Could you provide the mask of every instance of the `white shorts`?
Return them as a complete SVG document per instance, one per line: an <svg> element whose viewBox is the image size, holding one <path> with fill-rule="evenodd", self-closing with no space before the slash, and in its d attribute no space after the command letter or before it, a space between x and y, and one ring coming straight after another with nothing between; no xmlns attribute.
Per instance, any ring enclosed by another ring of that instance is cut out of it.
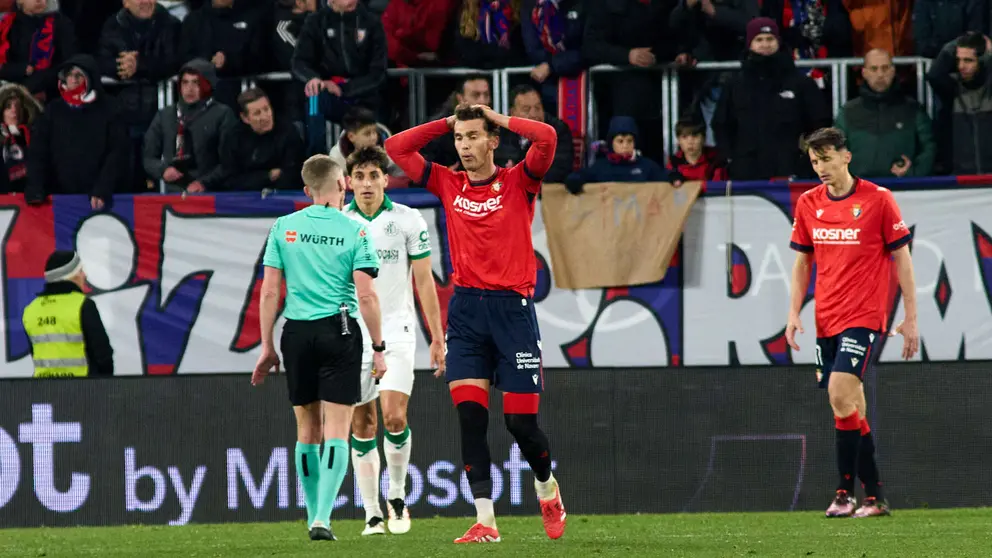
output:
<svg viewBox="0 0 992 558"><path fill-rule="evenodd" d="M416 342L398 342L396 343L387 343L385 355L387 370L377 386L372 375L372 356L373 352L370 345L364 346L362 366L362 389L361 400L358 406L364 405L377 398L380 390L396 391L411 396L414 380L414 363Z"/></svg>

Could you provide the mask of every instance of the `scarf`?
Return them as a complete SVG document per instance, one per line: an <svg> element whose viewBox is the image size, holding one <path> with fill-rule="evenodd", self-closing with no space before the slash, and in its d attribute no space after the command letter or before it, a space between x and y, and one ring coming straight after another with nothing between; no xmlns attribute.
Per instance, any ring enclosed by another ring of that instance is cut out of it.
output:
<svg viewBox="0 0 992 558"><path fill-rule="evenodd" d="M177 124L177 129L175 141L175 161L191 161L193 158L193 150L192 139L189 134L189 127L193 121L207 110L211 106L213 99L209 98L204 101L200 101L191 105L187 105L184 101L176 104Z"/></svg>
<svg viewBox="0 0 992 558"><path fill-rule="evenodd" d="M538 0L532 14L532 22L538 31L540 40L545 50L552 54L559 53L565 51L564 38L564 20L559 10L559 0Z"/></svg>
<svg viewBox="0 0 992 558"><path fill-rule="evenodd" d="M90 103L96 99L96 95L95 91L89 89L88 83L85 79L78 87L68 89L64 81L59 81L59 90L62 97L69 106L78 108L86 104Z"/></svg>
<svg viewBox="0 0 992 558"><path fill-rule="evenodd" d="M827 10L825 0L788 0L784 3L782 20L786 29L797 29L803 40L803 47L794 49L794 59L823 59L828 57L828 49L822 44ZM825 71L820 68L811 68L808 72L809 77L813 79L821 89L825 86Z"/></svg>
<svg viewBox="0 0 992 558"><path fill-rule="evenodd" d="M607 155L607 159L610 163L617 164L629 163L634 162L636 156L636 152L629 154L621 154L611 151Z"/></svg>
<svg viewBox="0 0 992 558"><path fill-rule="evenodd" d="M503 48L509 48L510 44L509 38L510 24L512 17L512 8L509 0L478 0L480 4L478 23L478 29L481 42L488 44L497 44Z"/></svg>
<svg viewBox="0 0 992 558"><path fill-rule="evenodd" d="M50 69L55 52L54 45L54 15L49 15L44 18L41 26L32 34L28 64L36 70ZM19 12L9 12L0 15L0 65L7 64L10 46L9 33Z"/></svg>
<svg viewBox="0 0 992 558"><path fill-rule="evenodd" d="M23 125L0 125L0 135L2 135L2 149L3 161L7 169L9 181L13 182L23 178L27 175L26 161L25 157L27 148L30 142L30 134L28 128Z"/></svg>

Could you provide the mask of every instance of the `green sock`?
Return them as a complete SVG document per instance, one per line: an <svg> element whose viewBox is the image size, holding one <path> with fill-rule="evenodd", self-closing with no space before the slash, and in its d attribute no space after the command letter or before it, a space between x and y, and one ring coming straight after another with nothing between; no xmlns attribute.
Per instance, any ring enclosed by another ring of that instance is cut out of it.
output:
<svg viewBox="0 0 992 558"><path fill-rule="evenodd" d="M341 439L330 439L325 441L325 447L321 465L322 470L319 476L319 493L317 509L315 520L324 521L329 525L331 512L348 469L349 459L349 450L348 441Z"/></svg>
<svg viewBox="0 0 992 558"><path fill-rule="evenodd" d="M307 527L313 523L318 504L318 490L320 467L319 444L308 444L297 442L295 452L296 472L303 489L307 513Z"/></svg>

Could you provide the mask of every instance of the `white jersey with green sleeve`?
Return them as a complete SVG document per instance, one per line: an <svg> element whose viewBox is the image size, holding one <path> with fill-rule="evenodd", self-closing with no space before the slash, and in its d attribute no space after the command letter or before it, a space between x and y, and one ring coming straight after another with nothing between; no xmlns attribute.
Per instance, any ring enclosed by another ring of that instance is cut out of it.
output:
<svg viewBox="0 0 992 558"><path fill-rule="evenodd" d="M263 265L283 270L286 285L285 318L293 320L315 320L338 314L342 303L347 305L350 316L358 316L358 306L353 274L356 269L378 270L380 264L372 237L366 226L344 215L339 210L321 205L312 205L303 209L277 219L270 231L263 258Z"/></svg>
<svg viewBox="0 0 992 558"><path fill-rule="evenodd" d="M391 201L387 196L377 212L370 217L362 213L354 202L345 207L345 214L366 225L375 245L380 267L375 286L379 299L382 318L383 338L387 343L396 342L415 342L418 322L412 283L412 261L430 256L431 244L427 224L418 210ZM363 332L367 334L362 323Z"/></svg>

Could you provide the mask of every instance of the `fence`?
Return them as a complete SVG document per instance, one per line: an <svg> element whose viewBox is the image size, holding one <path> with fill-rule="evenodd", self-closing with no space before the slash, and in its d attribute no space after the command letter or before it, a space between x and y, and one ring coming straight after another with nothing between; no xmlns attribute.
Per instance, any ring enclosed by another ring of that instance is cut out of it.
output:
<svg viewBox="0 0 992 558"><path fill-rule="evenodd" d="M668 154L677 148L674 127L679 115L680 99L680 73L696 71L730 71L740 69L740 61L702 62L692 68L684 69L669 66L646 70L605 65L599 65L589 68L587 111L589 122L589 139L599 138L597 107L592 93L596 76L625 71L650 71L660 73L660 92L662 96L662 115L666 124L663 134L663 144ZM462 76L472 74L490 75L493 107L503 114L509 113L510 103L509 95L511 76L528 75L532 67L515 67L498 70L478 70L467 68L442 68L426 69L394 68L387 70L387 75L394 79L408 79L408 112L411 126L424 122L428 119L427 96L427 82L429 78ZM836 115L848 99L848 72L863 63L863 58L836 58L820 60L797 60L796 65L802 68L826 68L830 74L832 113ZM916 96L926 107L928 114L933 115L934 101L932 91L924 79L931 63L929 59L918 57L894 57L893 65L915 68ZM242 90L261 82L286 82L294 79L289 72L272 72L242 78ZM175 78L158 83L158 108L163 108L173 102L176 82ZM124 84L105 77L105 84ZM332 127L330 137L337 137L338 129Z"/></svg>

